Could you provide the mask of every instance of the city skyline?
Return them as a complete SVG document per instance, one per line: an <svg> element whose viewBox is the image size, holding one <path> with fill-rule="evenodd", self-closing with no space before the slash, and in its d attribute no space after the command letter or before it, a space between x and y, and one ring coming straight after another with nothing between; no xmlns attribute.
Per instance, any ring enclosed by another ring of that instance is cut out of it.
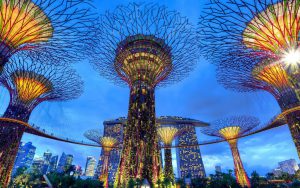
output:
<svg viewBox="0 0 300 188"><path fill-rule="evenodd" d="M287 159L282 159L276 162L276 163L273 167L266 171L266 173L260 174L259 172L260 176L266 177L267 173L274 173L276 177L276 170L282 172L286 172L290 174L296 173L297 169L300 169L300 161L299 159L289 158L285 158ZM35 151L35 152L32 162L36 161L38 164L42 162L40 161L45 161L44 156L45 153L51 153L53 158L54 157L58 156L57 165L59 164L59 160L64 153L66 157L67 156L70 155L76 158L76 154L74 153L68 153L63 151L61 154L57 154L47 149L47 150L36 148L32 142L25 142L27 143L22 143L22 147L28 145L36 150ZM95 159L96 161L95 167L94 169L94 173L96 173L96 168L98 164L99 161L98 161L96 156L86 156L85 159L83 166L80 161L78 164L74 159L71 164L72 165L79 166L82 170L82 175L80 176L87 177L92 177L90 176L86 176L85 172L86 170L87 161L90 159ZM213 166L213 169L209 170L211 173L206 173L206 176L209 176L211 174L215 174L215 173L217 169L221 169L222 170L218 172L225 172L225 174L228 170L232 170L234 169L227 166L222 163L215 163L215 166ZM176 156L176 152L172 150L172 154L173 162L175 176L177 178L179 178L177 166L175 159L174 161L174 156ZM27 167L27 168L31 169L32 165L32 164ZM43 155L37 155L37 152L39 152ZM291 169L292 168L296 171L292 172L291 173ZM253 171L248 171L248 173L252 172L257 170L253 169Z"/></svg>
<svg viewBox="0 0 300 188"><path fill-rule="evenodd" d="M214 71L215 67L203 59L199 59L199 63L196 69L189 77L179 84L158 90L156 93L157 116L166 115L173 115L193 118L209 122L230 115L240 114L252 115L258 117L262 123L266 123L274 116L279 113L279 108L272 96L264 92L245 94L235 93L224 89L221 85L217 84ZM79 99L71 102L53 104L47 103L43 104L34 111L29 121L60 135L65 135L72 138L76 138L84 140L83 133L89 129L103 129L103 121L127 115L129 90L121 87L115 86L98 75L87 62L82 62L75 66L86 83L85 92ZM246 171L250 173L254 170L258 171L260 175L264 175L269 171L277 167L279 161L294 158L300 163L288 129L285 124L284 126L270 130L244 138L240 139L239 143L241 147L240 151ZM86 161L86 157L91 155L99 158L101 150L97 148L82 146L59 142L27 134L25 134L21 142L33 141L37 148L36 154L42 156L44 151L43 147L53 152L53 155L61 155L63 151L74 155L74 163L84 167ZM227 168L233 169L231 154L226 143L219 143L214 145L200 146L204 165L208 175L214 172L214 166L221 163L223 172ZM197 23L203 3L195 0L189 3L185 6L184 2L176 0L173 4L168 1L160 1L159 4L165 5L172 9L180 11L184 16L188 16L193 23ZM123 1L103 1L96 4L101 14L107 9L113 10L116 5L128 3ZM8 100L6 91L2 89L1 101L7 104ZM197 129L199 140L211 139L213 138L202 135ZM7 105L1 107L2 113ZM195 7L200 7L195 12Z"/></svg>

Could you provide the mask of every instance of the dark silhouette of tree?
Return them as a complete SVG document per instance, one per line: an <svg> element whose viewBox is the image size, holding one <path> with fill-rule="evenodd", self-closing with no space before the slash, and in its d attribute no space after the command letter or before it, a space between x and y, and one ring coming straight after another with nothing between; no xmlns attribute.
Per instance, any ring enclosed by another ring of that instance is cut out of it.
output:
<svg viewBox="0 0 300 188"><path fill-rule="evenodd" d="M252 188L256 188L259 187L260 178L259 174L255 171L254 170L251 174L251 184Z"/></svg>

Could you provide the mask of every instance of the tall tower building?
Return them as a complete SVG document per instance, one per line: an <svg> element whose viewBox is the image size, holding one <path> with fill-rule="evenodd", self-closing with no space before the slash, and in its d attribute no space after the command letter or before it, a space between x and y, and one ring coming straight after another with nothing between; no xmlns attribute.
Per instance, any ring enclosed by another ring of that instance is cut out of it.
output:
<svg viewBox="0 0 300 188"><path fill-rule="evenodd" d="M69 154L66 156L66 160L65 167L67 169L72 165L73 161L73 155Z"/></svg>
<svg viewBox="0 0 300 188"><path fill-rule="evenodd" d="M18 168L23 167L29 168L31 165L33 161L35 155L36 147L32 145L32 142L29 142L23 145L22 143L19 147L19 149L15 163L13 171L13 175L15 173Z"/></svg>
<svg viewBox="0 0 300 188"><path fill-rule="evenodd" d="M200 151L200 147L198 146L194 146L196 147L180 148L176 148L177 166L178 175L180 178L184 178L187 176L191 176L191 178L204 177L205 177L205 171ZM183 145L193 145L198 143L195 127L193 126L187 125L181 124L183 125L178 125L179 130L184 128L184 133L177 137L175 140L176 145L180 146Z"/></svg>
<svg viewBox="0 0 300 188"><path fill-rule="evenodd" d="M43 168L44 160L43 158L38 158L34 159L31 167L31 171L32 171L36 172L41 173Z"/></svg>
<svg viewBox="0 0 300 188"><path fill-rule="evenodd" d="M87 159L85 169L85 176L92 177L94 176L95 172L96 163L96 159L92 156L88 156Z"/></svg>
<svg viewBox="0 0 300 188"><path fill-rule="evenodd" d="M42 174L47 174L49 169L51 157L52 155L52 153L48 151L46 151L46 153L45 151L43 155L44 163L42 169Z"/></svg>
<svg viewBox="0 0 300 188"><path fill-rule="evenodd" d="M57 169L58 155L54 156L52 156L50 160L49 167L48 171L51 172L55 172Z"/></svg>
<svg viewBox="0 0 300 188"><path fill-rule="evenodd" d="M57 170L58 173L62 173L66 171L71 167L73 160L73 155L68 154L67 156L64 152L63 152L60 158L58 163Z"/></svg>
<svg viewBox="0 0 300 188"><path fill-rule="evenodd" d="M66 154L63 152L59 160L57 167L57 172L59 173L63 173L65 171L64 166L65 168L66 158Z"/></svg>

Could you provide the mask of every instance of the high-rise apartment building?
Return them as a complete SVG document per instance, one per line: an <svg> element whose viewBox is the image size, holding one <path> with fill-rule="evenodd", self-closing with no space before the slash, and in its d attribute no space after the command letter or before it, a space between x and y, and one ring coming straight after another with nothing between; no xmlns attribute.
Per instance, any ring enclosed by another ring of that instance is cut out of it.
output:
<svg viewBox="0 0 300 188"><path fill-rule="evenodd" d="M178 175L180 178L184 178L188 176L192 178L198 178L205 177L205 171L200 151L200 147L199 146L195 146L195 147L180 148L176 148L177 158L177 167ZM190 125L186 125L182 124L183 125L178 125L179 131L183 129L184 129L184 133L178 136L175 140L176 145L180 146L189 145L196 145L198 142L195 127Z"/></svg>
<svg viewBox="0 0 300 188"><path fill-rule="evenodd" d="M38 172L38 173L42 173L43 166L44 162L44 159L42 158L37 158L33 160L31 167L31 171Z"/></svg>
<svg viewBox="0 0 300 188"><path fill-rule="evenodd" d="M25 144L20 143L19 150L16 159L13 171L13 175L15 173L18 168L23 167L30 168L31 165L33 161L35 155L36 147L32 145L32 142L29 142Z"/></svg>
<svg viewBox="0 0 300 188"><path fill-rule="evenodd" d="M43 157L44 163L42 168L42 172L43 174L47 174L49 170L50 162L52 154L51 152L47 151L45 153L44 151Z"/></svg>
<svg viewBox="0 0 300 188"><path fill-rule="evenodd" d="M52 156L50 160L49 165L48 171L51 172L55 172L57 169L58 158L59 158L57 154L56 156Z"/></svg>
<svg viewBox="0 0 300 188"><path fill-rule="evenodd" d="M95 158L92 156L88 156L87 159L85 169L85 176L89 177L93 177L95 173L96 162L97 162Z"/></svg>
<svg viewBox="0 0 300 188"><path fill-rule="evenodd" d="M72 164L73 160L73 155L68 154L67 156L64 152L63 152L59 160L57 168L57 172L62 173L68 170Z"/></svg>

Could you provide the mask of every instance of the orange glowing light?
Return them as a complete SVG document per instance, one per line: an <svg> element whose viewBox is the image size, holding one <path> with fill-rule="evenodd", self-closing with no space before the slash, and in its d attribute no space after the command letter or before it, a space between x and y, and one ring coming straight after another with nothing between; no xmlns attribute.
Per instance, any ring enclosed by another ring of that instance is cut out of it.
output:
<svg viewBox="0 0 300 188"><path fill-rule="evenodd" d="M244 44L248 47L256 50L260 50L269 51L275 53L280 53L285 50L289 48L297 46L300 26L300 5L298 0L291 0L287 1L283 1L276 4L271 5L264 11L255 16L249 23L243 33L243 40Z"/></svg>
<svg viewBox="0 0 300 188"><path fill-rule="evenodd" d="M16 49L23 44L30 43L36 43L48 41L53 35L53 30L50 19L45 15L43 11L30 0L2 0L0 3L0 9L1 13L0 20L0 36L2 41L7 45L12 48Z"/></svg>
<svg viewBox="0 0 300 188"><path fill-rule="evenodd" d="M25 77L15 77L14 79L14 83L16 87L18 93L18 97L24 102L29 102L48 92L51 90L51 86L50 88L48 84L47 86L45 83L33 78Z"/></svg>
<svg viewBox="0 0 300 188"><path fill-rule="evenodd" d="M140 36L133 36L133 37L121 42L119 45L114 65L118 73L122 78L124 80L130 84L134 83L137 81L143 81L151 85L155 85L166 78L172 69L172 62L171 55L168 48L164 43L155 41L159 40L151 36L142 35Z"/></svg>
<svg viewBox="0 0 300 188"><path fill-rule="evenodd" d="M250 184L249 179L244 169L239 153L237 146L237 139L240 133L241 129L239 126L228 126L230 127L226 127L219 130L219 134L225 139L228 141L232 153L235 169L235 174L237 178L237 182L241 185L246 187L250 187Z"/></svg>
<svg viewBox="0 0 300 188"><path fill-rule="evenodd" d="M219 133L226 139L230 139L239 137L238 136L240 131L240 127L238 126L229 126L231 127L226 127L219 130Z"/></svg>
<svg viewBox="0 0 300 188"><path fill-rule="evenodd" d="M291 84L289 80L288 75L282 64L278 63L271 63L273 64L268 64L264 66L263 65L258 67L253 70L253 74L256 79L263 81L277 88L277 89L281 89L287 87Z"/></svg>
<svg viewBox="0 0 300 188"><path fill-rule="evenodd" d="M164 143L166 145L171 145L174 138L178 132L178 129L174 127L161 127L157 129L157 132L161 139Z"/></svg>
<svg viewBox="0 0 300 188"><path fill-rule="evenodd" d="M115 138L111 137L102 137L101 139L100 137L100 142L105 152L110 152L117 143L117 140Z"/></svg>

